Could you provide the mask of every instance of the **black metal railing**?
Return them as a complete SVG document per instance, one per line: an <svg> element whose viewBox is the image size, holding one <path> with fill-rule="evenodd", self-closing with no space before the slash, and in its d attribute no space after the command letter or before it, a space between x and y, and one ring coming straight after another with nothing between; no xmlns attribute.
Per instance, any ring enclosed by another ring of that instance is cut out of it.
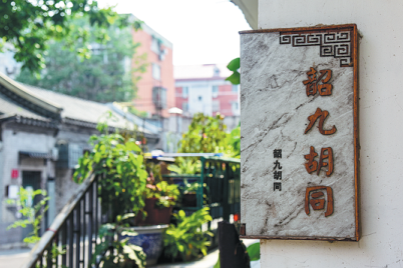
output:
<svg viewBox="0 0 403 268"><path fill-rule="evenodd" d="M98 238L98 231L102 221L102 214L100 202L98 195L98 182L99 176L91 175L80 186L74 195L58 215L46 232L42 235L41 239L36 246L32 249L29 260L23 267L28 268L41 267L59 267L80 268L89 267L92 258L95 250L95 246L101 242Z"/></svg>

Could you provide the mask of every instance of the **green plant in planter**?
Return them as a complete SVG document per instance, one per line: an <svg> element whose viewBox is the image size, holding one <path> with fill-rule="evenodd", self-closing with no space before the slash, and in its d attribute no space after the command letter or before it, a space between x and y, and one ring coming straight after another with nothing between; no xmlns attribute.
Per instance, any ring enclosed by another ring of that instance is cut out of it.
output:
<svg viewBox="0 0 403 268"><path fill-rule="evenodd" d="M185 179L184 182L184 186L181 187L184 194L196 193L198 189L200 186L198 182L189 183L187 179Z"/></svg>
<svg viewBox="0 0 403 268"><path fill-rule="evenodd" d="M164 255L173 261L179 258L186 261L198 256L201 253L206 256L207 252L207 248L210 244L208 237L214 235L210 232L202 230L202 225L212 220L212 218L209 214L209 208L206 207L198 211L187 217L184 211L181 209L175 217L177 220L177 227L171 223L165 234L163 239L164 249Z"/></svg>
<svg viewBox="0 0 403 268"><path fill-rule="evenodd" d="M185 174L196 174L200 173L201 169L201 164L200 160L196 160L189 158L185 158L179 157L175 159L175 164L172 164L168 166L168 170L175 173L180 175Z"/></svg>
<svg viewBox="0 0 403 268"><path fill-rule="evenodd" d="M145 168L144 159L140 148L136 143L135 139L131 138L125 138L121 135L117 133L108 135L106 131L102 135L90 137L90 141L94 147L92 153L87 153L79 159L79 167L74 174L73 179L80 184L92 172L97 175L101 175L99 182L99 194L101 198L103 211L111 210L111 217L108 222L116 222L118 215L123 215L127 213L133 213L137 214L145 205L143 196L146 186L148 174ZM102 132L106 129L104 124L100 124L98 129Z"/></svg>
<svg viewBox="0 0 403 268"><path fill-rule="evenodd" d="M159 207L173 207L176 203L177 200L180 195L180 192L177 185L173 184L169 184L165 181L161 181L154 186L152 185L148 185L145 192L146 194L146 198L157 198L156 206Z"/></svg>
<svg viewBox="0 0 403 268"><path fill-rule="evenodd" d="M129 238L121 239L120 240L119 235L130 236L135 236L137 233L128 228L128 223L124 224L124 221L135 216L132 212L122 216L120 215L116 217L117 224L106 224L101 226L99 232L99 236L102 242L96 246L94 254L91 261L91 265L96 265L97 261L101 264L101 267L106 268L118 267L123 268L145 268L146 256L141 247L134 245L128 243ZM109 249L109 254L103 254L108 251ZM99 256L103 256L99 259L98 261Z"/></svg>

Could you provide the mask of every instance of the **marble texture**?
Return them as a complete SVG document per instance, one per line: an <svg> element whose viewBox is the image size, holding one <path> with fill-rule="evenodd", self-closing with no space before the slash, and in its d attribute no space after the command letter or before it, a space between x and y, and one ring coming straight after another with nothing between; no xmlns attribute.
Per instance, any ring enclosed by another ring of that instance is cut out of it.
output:
<svg viewBox="0 0 403 268"><path fill-rule="evenodd" d="M319 57L319 46L292 47L291 45L279 44L279 33L255 33L253 34L241 34L241 120L242 124L241 135L241 219L246 225L246 236L354 238L355 234L355 190L354 174L353 67L340 67L339 59L331 57ZM329 186L333 189L334 213L326 218L323 210L315 211L310 206L310 216L305 213L305 188L314 186ZM333 86L332 96L307 96L303 81L308 79L306 73L312 66L317 70L330 69L334 72L330 82ZM306 171L304 155L309 154L310 146L314 146L318 155L314 160L319 161L321 148L330 146L333 150L334 171L330 178L326 176L327 167L322 168L319 177L315 172L310 174ZM324 129L331 129L334 124L338 130L332 135L323 135L318 132L319 119L307 134L303 134L309 122L307 118L315 112L317 108L328 111L330 115L325 119ZM273 179L274 158L273 149L282 149L282 158L278 159L282 167L282 191L273 191L273 183L278 181Z"/></svg>

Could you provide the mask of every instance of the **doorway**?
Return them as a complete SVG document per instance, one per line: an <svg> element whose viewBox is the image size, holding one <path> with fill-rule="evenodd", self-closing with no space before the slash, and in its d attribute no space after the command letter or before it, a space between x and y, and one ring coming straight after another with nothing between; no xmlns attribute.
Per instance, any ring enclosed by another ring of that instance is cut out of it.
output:
<svg viewBox="0 0 403 268"><path fill-rule="evenodd" d="M41 189L41 171L22 171L22 187L25 189L31 191L29 192L33 192L36 190ZM33 230L32 226L26 226L28 227L22 229L22 239L23 239L29 235ZM28 204L32 207L36 205L41 199L42 198L39 194Z"/></svg>

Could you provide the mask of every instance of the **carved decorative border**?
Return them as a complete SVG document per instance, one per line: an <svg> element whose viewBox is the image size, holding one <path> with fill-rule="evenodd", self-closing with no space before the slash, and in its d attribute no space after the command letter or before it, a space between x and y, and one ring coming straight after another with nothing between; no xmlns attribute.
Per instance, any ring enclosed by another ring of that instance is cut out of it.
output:
<svg viewBox="0 0 403 268"><path fill-rule="evenodd" d="M320 46L320 57L329 57L340 58L340 67L352 67L353 65L351 49L352 47L352 40L350 31L340 31L338 32L334 32L295 34L284 34L280 32L280 36L279 40L280 44L292 44L293 47L306 46Z"/></svg>

